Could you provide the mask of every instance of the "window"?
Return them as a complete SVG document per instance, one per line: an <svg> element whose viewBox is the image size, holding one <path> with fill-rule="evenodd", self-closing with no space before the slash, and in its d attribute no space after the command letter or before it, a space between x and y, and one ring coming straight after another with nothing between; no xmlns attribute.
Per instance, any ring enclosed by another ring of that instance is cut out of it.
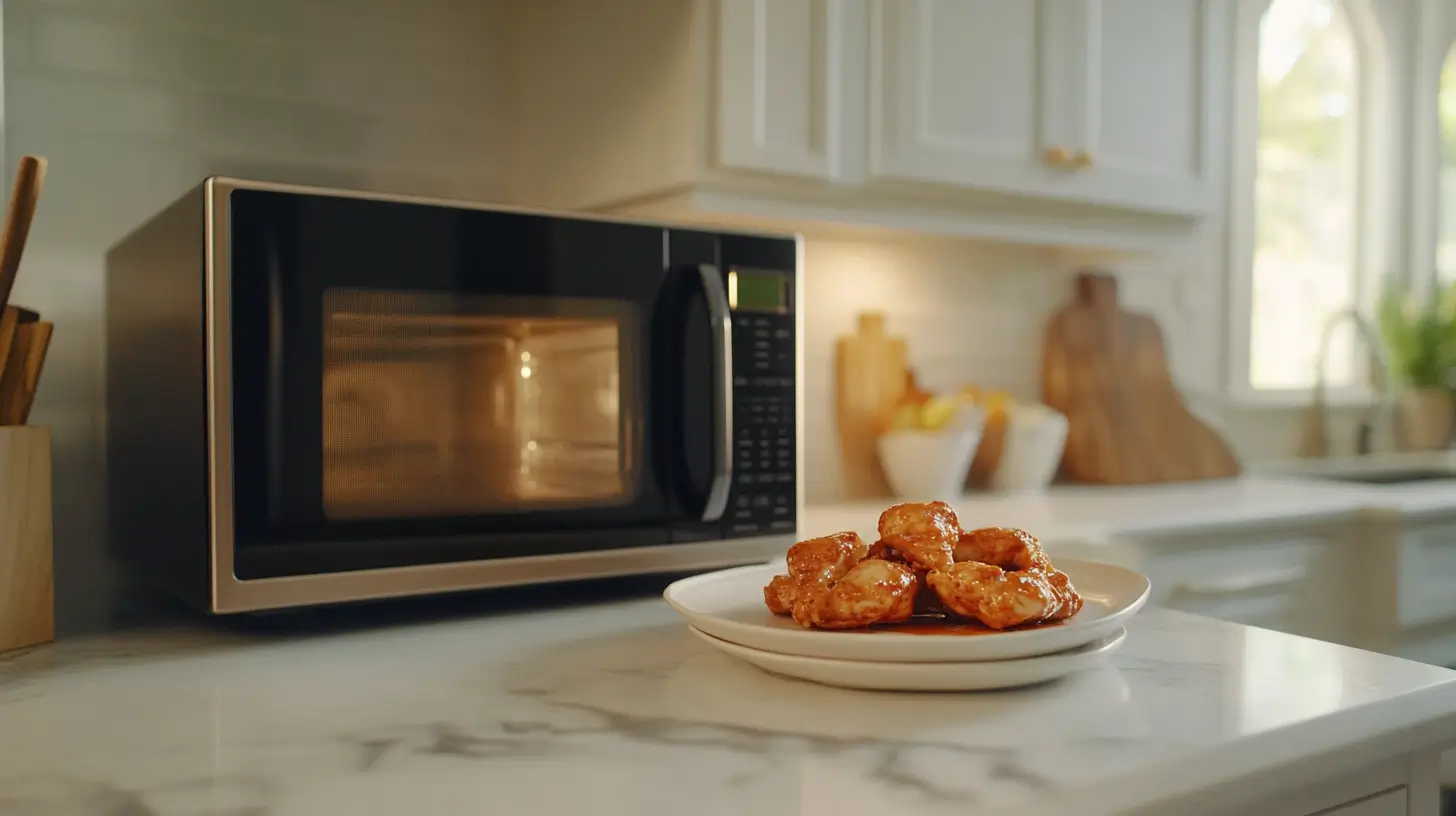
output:
<svg viewBox="0 0 1456 816"><path fill-rule="evenodd" d="M1351 306L1367 307L1373 264L1367 249L1373 245L1365 213L1372 212L1368 169L1373 125L1379 116L1366 92L1375 63L1363 27L1374 27L1373 18L1357 15L1356 0L1246 0L1240 35L1240 87L1236 97L1243 126L1236 130L1234 212L1236 294L1247 311L1233 341L1237 390L1266 394L1308 390L1315 382L1320 346L1329 322ZM1327 386L1338 389L1356 386L1363 371L1352 325L1347 322L1334 329L1323 369Z"/></svg>
<svg viewBox="0 0 1456 816"><path fill-rule="evenodd" d="M1440 162L1438 178L1438 195L1436 249L1435 267L1442 282L1456 281L1456 49L1446 56L1441 70L1438 101L1438 118L1440 130Z"/></svg>

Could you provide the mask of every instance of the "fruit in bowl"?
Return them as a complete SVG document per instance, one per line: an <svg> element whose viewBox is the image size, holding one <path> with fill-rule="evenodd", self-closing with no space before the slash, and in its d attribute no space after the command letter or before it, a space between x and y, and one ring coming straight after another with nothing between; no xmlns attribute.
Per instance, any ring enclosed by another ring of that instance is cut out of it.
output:
<svg viewBox="0 0 1456 816"><path fill-rule="evenodd" d="M889 431L938 431L947 428L957 417L962 408L967 406L968 402L959 395L929 395L925 400L920 402L910 401L902 402L893 414Z"/></svg>
<svg viewBox="0 0 1456 816"><path fill-rule="evenodd" d="M888 428L877 440L880 459L891 488L901 497L956 498L963 492L963 485L982 433L986 412L961 393L930 395L921 401L912 397L901 403L893 413Z"/></svg>

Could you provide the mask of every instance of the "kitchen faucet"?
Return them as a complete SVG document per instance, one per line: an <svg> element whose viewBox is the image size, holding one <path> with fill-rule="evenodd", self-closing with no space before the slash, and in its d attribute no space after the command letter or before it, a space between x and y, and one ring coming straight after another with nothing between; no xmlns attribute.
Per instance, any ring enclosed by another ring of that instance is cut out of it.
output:
<svg viewBox="0 0 1456 816"><path fill-rule="evenodd" d="M1345 320L1353 321L1357 336L1368 352L1372 370L1370 383L1376 392L1377 400L1365 410L1357 426L1356 453L1363 456L1371 453L1376 411L1386 407L1388 394L1388 370L1379 341L1367 321L1355 307L1349 307L1331 316L1324 326L1316 362L1315 382L1312 402L1306 410L1299 451L1301 457L1322 457L1330 455L1327 427L1328 408L1325 392L1325 364L1333 331Z"/></svg>

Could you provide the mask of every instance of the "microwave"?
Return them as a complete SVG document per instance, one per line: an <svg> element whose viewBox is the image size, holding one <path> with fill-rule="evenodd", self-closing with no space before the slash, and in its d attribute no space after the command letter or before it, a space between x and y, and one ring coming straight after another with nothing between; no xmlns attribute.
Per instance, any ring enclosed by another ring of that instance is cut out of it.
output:
<svg viewBox="0 0 1456 816"><path fill-rule="evenodd" d="M205 612L223 614L629 574L682 572L761 561L782 554L793 541L802 500L802 244L799 238L511 209L461 202L213 177L203 182L110 249L106 261L108 547L120 561Z"/></svg>

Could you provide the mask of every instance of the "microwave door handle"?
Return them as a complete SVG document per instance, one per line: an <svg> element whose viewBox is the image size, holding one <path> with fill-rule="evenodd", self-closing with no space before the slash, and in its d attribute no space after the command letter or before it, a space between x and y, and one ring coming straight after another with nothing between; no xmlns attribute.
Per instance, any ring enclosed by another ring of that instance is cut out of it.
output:
<svg viewBox="0 0 1456 816"><path fill-rule="evenodd" d="M714 401L713 475L701 519L708 522L720 520L727 507L733 472L732 452L733 448L733 401L732 330L730 308L719 268L711 263L698 266L709 314L714 372L712 389Z"/></svg>

